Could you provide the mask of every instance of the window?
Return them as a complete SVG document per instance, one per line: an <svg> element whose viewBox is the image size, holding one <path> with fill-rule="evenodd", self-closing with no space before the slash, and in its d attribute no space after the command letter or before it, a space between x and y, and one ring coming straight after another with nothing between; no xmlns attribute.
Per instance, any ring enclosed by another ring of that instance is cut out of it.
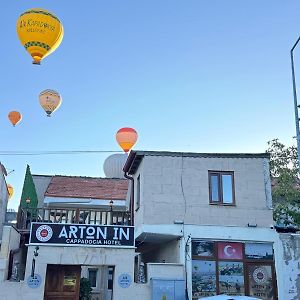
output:
<svg viewBox="0 0 300 300"><path fill-rule="evenodd" d="M140 206L140 174L137 178L136 187L136 210L138 210Z"/></svg>
<svg viewBox="0 0 300 300"><path fill-rule="evenodd" d="M114 267L110 267L112 266L108 267L108 276L107 289L109 290L113 290L113 281L114 271Z"/></svg>
<svg viewBox="0 0 300 300"><path fill-rule="evenodd" d="M92 289L93 288L96 288L97 286L97 277L98 269L88 269L88 278L91 284Z"/></svg>
<svg viewBox="0 0 300 300"><path fill-rule="evenodd" d="M235 203L234 188L234 173L230 171L226 172L216 171L209 171L209 192L210 204L230 205L234 205Z"/></svg>
<svg viewBox="0 0 300 300"><path fill-rule="evenodd" d="M256 242L245 243L230 241L192 240L192 275L192 300L200 300L201 298L220 294L224 294L240 296L246 295L255 297L266 300L277 300L276 281L273 251L273 245L270 243L254 243Z"/></svg>

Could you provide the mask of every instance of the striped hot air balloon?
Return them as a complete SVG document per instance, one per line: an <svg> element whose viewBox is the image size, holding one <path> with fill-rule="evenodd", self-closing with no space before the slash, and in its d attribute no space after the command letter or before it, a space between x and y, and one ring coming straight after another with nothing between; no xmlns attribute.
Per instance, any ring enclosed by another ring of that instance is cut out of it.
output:
<svg viewBox="0 0 300 300"><path fill-rule="evenodd" d="M123 150L124 152L128 152L133 147L137 140L138 136L138 135L135 129L127 127L126 127L119 129L116 134L116 139L118 143Z"/></svg>

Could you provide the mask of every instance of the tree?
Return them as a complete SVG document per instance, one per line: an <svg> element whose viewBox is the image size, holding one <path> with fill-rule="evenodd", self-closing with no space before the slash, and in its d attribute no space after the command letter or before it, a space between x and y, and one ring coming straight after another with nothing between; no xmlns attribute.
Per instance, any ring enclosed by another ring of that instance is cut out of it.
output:
<svg viewBox="0 0 300 300"><path fill-rule="evenodd" d="M274 219L277 224L284 224L285 226L300 227L300 191L299 178L298 165L297 148L294 146L286 146L277 139L274 139L268 142L268 147L267 152L270 153L270 171L272 182L272 195L274 207Z"/></svg>

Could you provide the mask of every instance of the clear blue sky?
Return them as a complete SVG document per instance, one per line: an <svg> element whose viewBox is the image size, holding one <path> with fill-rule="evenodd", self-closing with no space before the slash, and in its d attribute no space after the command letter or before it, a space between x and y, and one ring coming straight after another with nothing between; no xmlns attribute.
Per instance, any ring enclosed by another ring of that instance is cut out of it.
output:
<svg viewBox="0 0 300 300"><path fill-rule="evenodd" d="M11 0L2 5L0 22L2 44L0 50L1 90L0 97L0 150L22 151L55 150L120 150L114 138L116 131L123 126L135 127L139 134L139 140L134 149L204 152L264 152L268 140L276 137L290 145L295 134L289 50L300 34L300 1L264 0L197 0L181 1L177 0L75 1L41 1ZM20 196L26 167L29 163L33 174L52 174L94 176L104 176L102 169L103 161L109 154L34 156L0 156L0 161L9 169L16 170L6 178L15 188L16 192L8 207L17 208ZM24 10L36 7L50 10L61 19L65 30L64 40L58 50L44 60L41 66L32 65L30 57L20 43L16 33L16 20ZM46 117L38 102L38 92L48 88L60 91L64 102L51 118ZM13 129L6 116L10 110L19 110L23 115L23 121ZM296 72L300 75L300 46L296 54Z"/></svg>

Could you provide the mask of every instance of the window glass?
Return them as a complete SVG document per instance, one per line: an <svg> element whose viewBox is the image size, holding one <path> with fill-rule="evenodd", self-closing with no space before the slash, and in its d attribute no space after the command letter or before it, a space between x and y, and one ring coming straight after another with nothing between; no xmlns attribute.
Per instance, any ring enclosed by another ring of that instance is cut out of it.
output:
<svg viewBox="0 0 300 300"><path fill-rule="evenodd" d="M193 241L192 244L192 254L193 256L204 257L214 257L214 242L206 241Z"/></svg>
<svg viewBox="0 0 300 300"><path fill-rule="evenodd" d="M273 300L274 298L273 282L272 275L272 270L270 265L248 265L249 287L250 296L251 296L259 297L259 299L268 300Z"/></svg>
<svg viewBox="0 0 300 300"><path fill-rule="evenodd" d="M214 202L218 202L220 201L219 192L219 179L218 181L219 176L217 175L211 175L210 179L211 181L211 201Z"/></svg>
<svg viewBox="0 0 300 300"><path fill-rule="evenodd" d="M232 186L233 188L232 181L232 175L228 174L223 174L222 177L222 187L223 199L223 203L228 204L232 204L233 202L233 191Z"/></svg>
<svg viewBox="0 0 300 300"><path fill-rule="evenodd" d="M88 277L91 284L91 287L96 287L97 285L97 271L99 270L95 269L88 269Z"/></svg>
<svg viewBox="0 0 300 300"><path fill-rule="evenodd" d="M221 259L243 260L243 245L242 243L230 242L218 242L218 258Z"/></svg>
<svg viewBox="0 0 300 300"><path fill-rule="evenodd" d="M107 288L110 290L113 290L113 279L114 269L113 267L109 267L108 270L108 284Z"/></svg>
<svg viewBox="0 0 300 300"><path fill-rule="evenodd" d="M218 266L219 272L219 290L220 294L233 295L245 295L244 278L244 272L243 263L241 262L221 261Z"/></svg>
<svg viewBox="0 0 300 300"><path fill-rule="evenodd" d="M201 297L216 295L216 262L214 261L202 260L193 260L192 263L192 295L193 299L197 299Z"/></svg>
<svg viewBox="0 0 300 300"><path fill-rule="evenodd" d="M273 260L273 248L271 243L246 243L245 246L245 253L246 259L252 259L269 260Z"/></svg>

